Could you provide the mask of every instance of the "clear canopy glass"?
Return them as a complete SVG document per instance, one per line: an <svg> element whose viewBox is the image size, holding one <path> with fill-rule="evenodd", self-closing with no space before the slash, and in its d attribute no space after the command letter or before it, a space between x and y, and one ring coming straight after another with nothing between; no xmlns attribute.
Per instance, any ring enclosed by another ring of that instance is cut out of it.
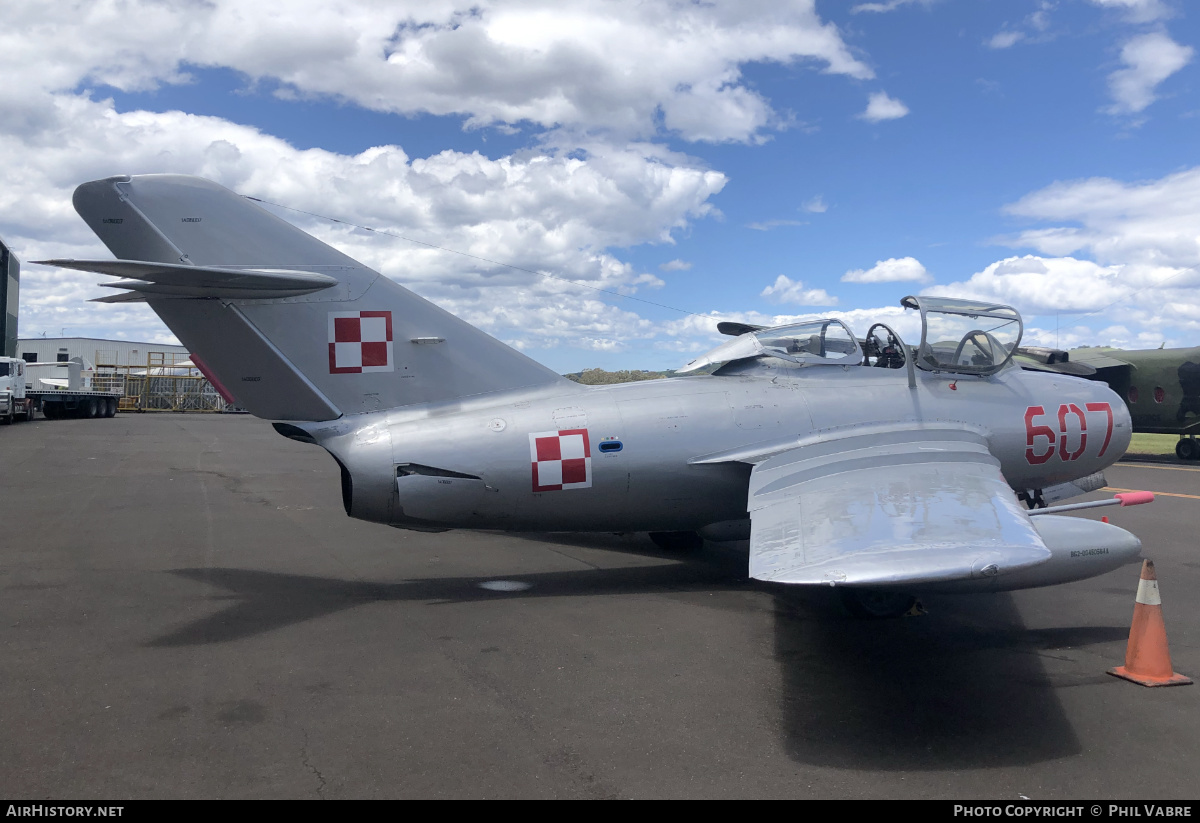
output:
<svg viewBox="0 0 1200 823"><path fill-rule="evenodd" d="M909 296L901 302L905 307L919 309L922 317L923 336L916 356L916 365L927 370L974 374L992 374L1007 365L1022 336L1023 326L1019 312L1008 306L964 300Z"/></svg>
<svg viewBox="0 0 1200 823"><path fill-rule="evenodd" d="M861 349L854 335L842 322L835 319L823 319L745 333L721 345L677 370L677 374L694 372L708 365L761 356L769 356L800 364L859 364L862 359Z"/></svg>

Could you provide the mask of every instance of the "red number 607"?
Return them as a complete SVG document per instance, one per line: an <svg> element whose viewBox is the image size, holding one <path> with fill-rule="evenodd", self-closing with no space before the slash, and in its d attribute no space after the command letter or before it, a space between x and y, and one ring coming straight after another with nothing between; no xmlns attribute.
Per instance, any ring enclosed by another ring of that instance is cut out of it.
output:
<svg viewBox="0 0 1200 823"><path fill-rule="evenodd" d="M1085 412L1074 403L1060 405L1057 411L1058 430L1046 424L1035 424L1036 418L1048 416L1043 406L1031 406L1027 408L1024 417L1027 439L1025 455L1027 462L1034 465L1044 464L1054 457L1056 452L1063 461L1077 460L1083 455L1087 445L1087 418ZM1106 433L1098 457L1103 457L1110 443L1114 424L1113 414L1109 403L1085 403L1086 412L1102 412L1106 414ZM1073 414L1079 421L1079 441L1075 450L1069 448L1067 418Z"/></svg>

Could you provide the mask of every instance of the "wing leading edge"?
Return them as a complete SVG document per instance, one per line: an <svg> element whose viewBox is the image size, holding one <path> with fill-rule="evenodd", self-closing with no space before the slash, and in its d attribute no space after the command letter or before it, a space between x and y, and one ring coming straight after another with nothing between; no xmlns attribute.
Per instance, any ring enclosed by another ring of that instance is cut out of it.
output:
<svg viewBox="0 0 1200 823"><path fill-rule="evenodd" d="M921 428L892 431L852 431L782 451L755 465L749 484L748 507L751 516L750 577L785 583L867 586L920 585L1000 576L1047 562L1052 556L1027 515L1022 511L981 434L963 428Z"/></svg>

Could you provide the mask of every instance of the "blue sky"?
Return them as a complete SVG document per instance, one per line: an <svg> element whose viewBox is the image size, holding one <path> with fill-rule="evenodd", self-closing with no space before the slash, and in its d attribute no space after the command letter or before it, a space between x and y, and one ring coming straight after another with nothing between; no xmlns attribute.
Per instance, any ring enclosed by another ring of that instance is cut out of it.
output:
<svg viewBox="0 0 1200 823"><path fill-rule="evenodd" d="M220 1L211 8L98 4L74 23L105 46L64 51L73 31L28 8L0 39L12 75L29 77L27 90L0 95L0 147L10 159L0 198L0 232L23 258L107 256L68 208L70 189L93 176L164 171L204 174L241 192L670 306L682 312L360 233L294 215L290 219L557 369L676 366L713 344L715 320L730 316L771 323L816 313L839 313L857 330L915 290L1013 302L1026 316L1029 343L1149 346L1199 343L1200 185L1197 25L1185 3L1166 0L917 0L911 2L730 4L579 2L568 14L534 1L470 4L448 1L438 7L399 3L389 12L352 3L263 5L261 13ZM21 333L170 338L145 307L95 306L94 276L26 268ZM401 67L382 58L391 50L413 57ZM873 95L886 117L866 117Z"/></svg>

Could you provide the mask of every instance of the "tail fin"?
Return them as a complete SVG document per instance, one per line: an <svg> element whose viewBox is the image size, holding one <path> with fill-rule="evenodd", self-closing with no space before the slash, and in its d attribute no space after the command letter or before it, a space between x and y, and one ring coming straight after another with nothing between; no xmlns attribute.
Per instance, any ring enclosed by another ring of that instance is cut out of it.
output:
<svg viewBox="0 0 1200 823"><path fill-rule="evenodd" d="M46 262L128 278L112 285L132 291L99 300L107 302L143 297L211 376L257 417L279 420L328 420L339 416L401 406L441 402L485 393L568 382L557 374L225 188L204 179L179 175L118 176L83 184L75 190L74 208L119 260Z"/></svg>

